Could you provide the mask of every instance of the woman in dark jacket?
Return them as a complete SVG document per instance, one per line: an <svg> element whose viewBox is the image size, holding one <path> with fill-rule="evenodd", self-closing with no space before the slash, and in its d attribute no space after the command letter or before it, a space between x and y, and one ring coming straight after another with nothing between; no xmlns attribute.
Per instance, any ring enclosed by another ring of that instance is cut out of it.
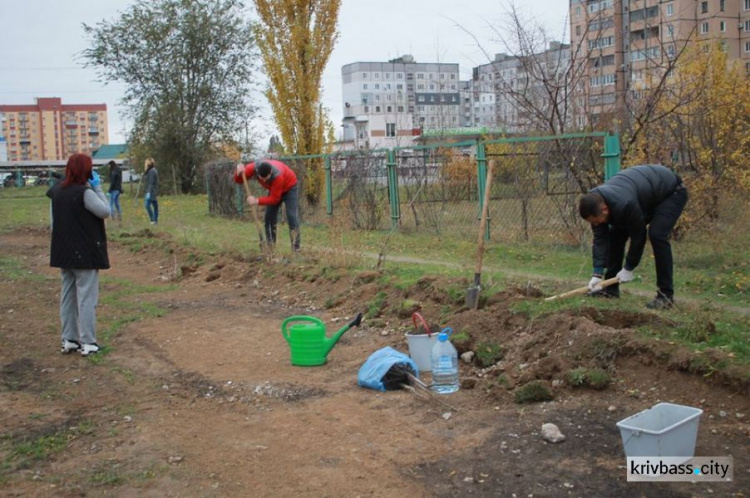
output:
<svg viewBox="0 0 750 498"><path fill-rule="evenodd" d="M92 158L81 153L70 156L67 163L64 179L51 187L46 195L51 198L53 218L50 257L50 266L61 268L62 284L60 307L60 316L62 328L62 354L68 354L78 350L84 356L97 353L100 348L97 343L95 326L99 287L98 271L109 267L104 219L109 216L110 212L106 197L102 191L98 174L92 170Z"/></svg>
<svg viewBox="0 0 750 498"><path fill-rule="evenodd" d="M153 158L148 158L145 162L145 205L151 224L154 225L158 224L159 210L157 198L158 196L158 172L155 166L155 162Z"/></svg>
<svg viewBox="0 0 750 498"><path fill-rule="evenodd" d="M110 184L108 192L109 196L109 205L111 214L113 218L117 217L118 221L122 221L122 216L119 198L122 191L122 172L119 166L113 160L108 162L109 168L109 180Z"/></svg>

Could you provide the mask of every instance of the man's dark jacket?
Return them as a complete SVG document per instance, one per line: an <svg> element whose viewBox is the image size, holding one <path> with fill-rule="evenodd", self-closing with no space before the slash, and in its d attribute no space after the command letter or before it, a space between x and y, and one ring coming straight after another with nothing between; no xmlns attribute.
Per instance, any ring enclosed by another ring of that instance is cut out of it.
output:
<svg viewBox="0 0 750 498"><path fill-rule="evenodd" d="M594 188L589 192L601 194L609 209L609 219L607 224L601 224L593 228L594 239L593 246L593 265L595 269L604 268L606 264L607 245L610 226L628 231L630 242L625 261L625 269L632 270L637 267L641 260L647 237L646 227L652 220L656 207L675 192L682 183L679 177L669 169L660 165L642 165L622 170L604 184Z"/></svg>

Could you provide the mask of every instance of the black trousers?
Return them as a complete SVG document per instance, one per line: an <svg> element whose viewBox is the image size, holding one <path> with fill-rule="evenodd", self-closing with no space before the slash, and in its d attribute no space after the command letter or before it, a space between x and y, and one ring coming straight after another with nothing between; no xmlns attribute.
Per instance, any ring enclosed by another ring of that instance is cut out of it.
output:
<svg viewBox="0 0 750 498"><path fill-rule="evenodd" d="M673 258L670 240L670 235L688 200L687 190L681 185L676 191L656 207L653 218L648 226L648 237L652 247L656 268L657 286L659 294L670 299L674 297L673 276ZM613 278L622 269L625 252L625 246L629 237L627 228L610 226L607 255L607 269L605 275L605 279ZM618 284L606 288L612 293L619 291Z"/></svg>

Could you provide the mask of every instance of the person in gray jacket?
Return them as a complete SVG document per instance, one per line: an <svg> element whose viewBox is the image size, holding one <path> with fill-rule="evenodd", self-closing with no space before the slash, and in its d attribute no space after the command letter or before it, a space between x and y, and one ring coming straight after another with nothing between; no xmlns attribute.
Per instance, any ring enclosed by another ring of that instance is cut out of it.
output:
<svg viewBox="0 0 750 498"><path fill-rule="evenodd" d="M688 200L688 195L681 178L669 169L660 165L640 165L621 171L604 184L594 188L579 199L579 215L591 224L593 232L593 275L588 285L592 295L604 297L619 297L619 283L602 289L601 284L603 279L618 277L621 284L633 280L633 272L641 260L647 236L651 243L656 267L657 296L646 307L653 309L663 309L672 307L674 303L673 272L673 258L669 237ZM626 255L625 246L629 238L630 242Z"/></svg>
<svg viewBox="0 0 750 498"><path fill-rule="evenodd" d="M60 303L60 315L62 330L62 354L68 354L78 350L84 356L97 353L100 349L96 337L96 307L98 302L99 286L98 271L110 268L104 219L111 215L106 197L101 189L99 176L92 168L92 159L87 155L78 153L70 156L66 165L65 178L51 187L46 194L51 200L53 217L50 253L50 266L61 269L62 285Z"/></svg>
<svg viewBox="0 0 750 498"><path fill-rule="evenodd" d="M145 205L151 224L154 225L158 224L159 211L158 202L157 200L159 187L158 183L158 172L156 168L154 159L149 157L145 162L145 171L144 175L145 179L145 198L144 196Z"/></svg>

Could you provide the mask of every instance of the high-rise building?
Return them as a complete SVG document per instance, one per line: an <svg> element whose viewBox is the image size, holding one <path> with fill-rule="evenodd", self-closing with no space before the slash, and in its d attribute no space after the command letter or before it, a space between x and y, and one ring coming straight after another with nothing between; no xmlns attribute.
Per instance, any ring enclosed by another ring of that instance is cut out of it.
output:
<svg viewBox="0 0 750 498"><path fill-rule="evenodd" d="M502 53L496 54L493 61L473 68L471 80L462 83L462 126L479 128L505 133L521 133L549 128L539 122L546 116L553 114L552 107L559 114L568 114L564 111L568 105L566 91L570 74L570 46L559 42L550 42L548 48L537 53L514 56Z"/></svg>
<svg viewBox="0 0 750 498"><path fill-rule="evenodd" d="M108 143L107 104L63 104L61 98L37 98L34 105L0 105L0 135L5 138L7 145L7 157L9 161L48 160L65 160L72 154L78 152L90 154L100 146Z"/></svg>
<svg viewBox="0 0 750 498"><path fill-rule="evenodd" d="M407 146L425 130L439 130L459 127L459 65L454 63L417 63L409 54L387 62L355 62L342 67L344 115L343 122L343 141L351 143L356 149Z"/></svg>
<svg viewBox="0 0 750 498"><path fill-rule="evenodd" d="M570 0L571 42L574 66L581 76L576 85L576 120L579 127L592 126L618 119L626 119L628 107L638 104L653 84L669 73L675 60L690 41L721 43L730 61L742 60L746 70L750 75L750 0Z"/></svg>

